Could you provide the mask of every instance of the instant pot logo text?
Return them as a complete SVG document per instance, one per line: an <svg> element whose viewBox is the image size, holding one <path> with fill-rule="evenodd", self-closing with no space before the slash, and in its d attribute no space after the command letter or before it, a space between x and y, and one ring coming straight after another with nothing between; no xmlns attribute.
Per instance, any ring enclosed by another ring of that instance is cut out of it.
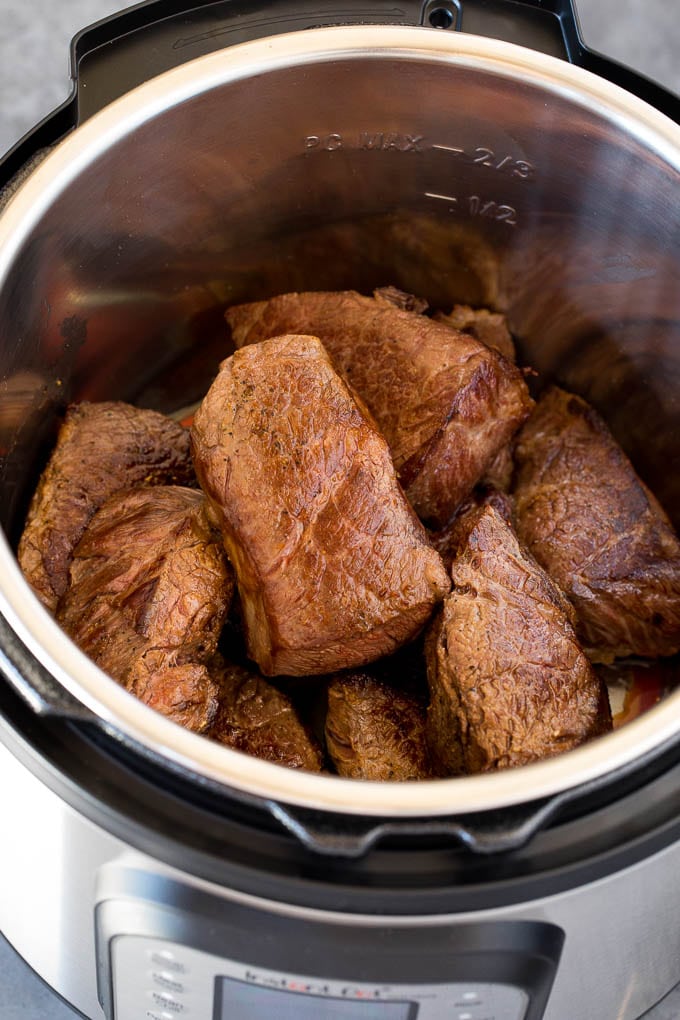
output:
<svg viewBox="0 0 680 1020"><path fill-rule="evenodd" d="M327 983L311 981L306 979L259 973L247 968L244 977L245 981L260 986L293 992L329 997L371 1000L383 998L391 990L388 986L372 989L367 989L349 985L331 988Z"/></svg>

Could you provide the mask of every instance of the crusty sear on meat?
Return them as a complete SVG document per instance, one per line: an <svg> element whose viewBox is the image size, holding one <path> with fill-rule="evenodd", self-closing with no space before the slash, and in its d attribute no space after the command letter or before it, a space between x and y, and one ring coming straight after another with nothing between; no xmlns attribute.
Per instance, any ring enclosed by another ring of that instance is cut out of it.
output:
<svg viewBox="0 0 680 1020"><path fill-rule="evenodd" d="M504 315L487 309L475 308L465 305L455 305L449 313L438 312L434 315L435 320L462 332L468 333L487 346L492 348L514 364L516 360L515 344ZM513 442L511 441L500 449L486 467L481 479L482 483L504 492L510 489L514 473Z"/></svg>
<svg viewBox="0 0 680 1020"><path fill-rule="evenodd" d="M483 506L467 514L467 537L452 565L453 588L431 627L426 643L430 697L427 724L428 741L435 761L444 774L470 774L517 766L557 755L611 729L611 718L606 685L598 678L580 646L569 618L572 607L539 565L520 546L513 531L493 506Z"/></svg>
<svg viewBox="0 0 680 1020"><path fill-rule="evenodd" d="M487 346L494 349L512 363L516 363L516 348L505 315L485 308L474 308L468 305L457 304L447 313L437 310L432 317L435 321L449 326L455 331L470 334ZM375 299L392 305L403 310L423 314L427 312L429 305L428 301L393 286L387 286L376 289L373 293Z"/></svg>
<svg viewBox="0 0 680 1020"><path fill-rule="evenodd" d="M66 588L72 552L92 515L115 491L132 486L166 484L189 485L196 484L190 457L188 431L170 419L154 411L136 408L121 402L82 403L69 406L52 455L40 479L31 503L18 550L18 558L25 577L45 606L52 612Z"/></svg>
<svg viewBox="0 0 680 1020"><path fill-rule="evenodd" d="M397 307L392 301L348 292L295 293L229 309L226 315L237 348L283 333L310 333L320 338L339 373L365 403L388 442L400 481L417 514L431 527L443 527L480 478L499 450L507 444L533 407L522 373L494 350L468 335L416 312Z"/></svg>
<svg viewBox="0 0 680 1020"><path fill-rule="evenodd" d="M625 655L653 657L672 655L680 649L680 542L661 506L636 474L635 470L601 418L583 399L554 386L545 393L520 435L516 450L515 512L519 536L574 604L578 618L578 632L593 661L606 662Z"/></svg>
<svg viewBox="0 0 680 1020"><path fill-rule="evenodd" d="M435 321L452 327L454 331L468 333L487 346L494 349L512 363L516 363L516 352L514 342L504 315L485 309L478 309L465 305L455 305L450 313L436 312L433 317ZM510 489L514 472L513 443L511 442L500 449L487 465L480 482L504 492ZM404 310L425 314L428 308L428 302L394 287L383 287L373 292L376 299L386 301Z"/></svg>
<svg viewBox="0 0 680 1020"><path fill-rule="evenodd" d="M455 305L450 313L437 312L433 315L434 320L451 327L456 331L468 333L487 346L494 349L512 363L516 363L516 352L514 342L504 315L485 309L478 309L465 305ZM485 468L480 482L504 492L510 490L514 472L513 445L511 441L499 450ZM428 302L394 287L383 287L373 292L376 299L388 302L404 310L425 314L428 308Z"/></svg>
<svg viewBox="0 0 680 1020"><path fill-rule="evenodd" d="M221 744L273 763L296 769L318 772L322 770L323 756L320 746L303 723L290 697L255 672L237 664L224 662L214 673L219 682L218 708L214 722L206 735Z"/></svg>
<svg viewBox="0 0 680 1020"><path fill-rule="evenodd" d="M281 336L237 352L223 363L220 372L196 414L192 430L192 450L197 473L221 526L228 556L235 569L244 616L248 654L266 676L320 674L361 665L389 653L418 633L450 586L446 571L399 487L386 442L333 367L319 339L307 336Z"/></svg>
<svg viewBox="0 0 680 1020"><path fill-rule="evenodd" d="M177 665L168 665L164 657L158 657L159 663L153 662L153 656L138 657L135 668L128 674L129 690L143 703L186 729L204 735L216 717L220 688L211 665L188 663Z"/></svg>
<svg viewBox="0 0 680 1020"><path fill-rule="evenodd" d="M460 304L454 306L449 313L438 311L431 317L436 321L451 327L454 331L466 333L474 337L487 346L492 348L514 364L516 363L516 349L505 315L483 308L476 308ZM429 306L427 301L392 286L385 286L374 291L373 295L376 300L387 302L400 309L421 314L426 313Z"/></svg>
<svg viewBox="0 0 680 1020"><path fill-rule="evenodd" d="M113 495L93 516L74 552L69 585L57 608L57 620L92 661L141 700L187 728L201 733L210 725L217 709L218 686L209 669L234 590L233 573L224 553L220 534L207 519L205 498L199 490L170 486L124 490Z"/></svg>
<svg viewBox="0 0 680 1020"><path fill-rule="evenodd" d="M412 694L364 672L358 671L334 676L328 684L328 704L325 727L325 734L328 753L338 774L343 777L375 781L406 781L427 779L433 776L425 733L425 704Z"/></svg>

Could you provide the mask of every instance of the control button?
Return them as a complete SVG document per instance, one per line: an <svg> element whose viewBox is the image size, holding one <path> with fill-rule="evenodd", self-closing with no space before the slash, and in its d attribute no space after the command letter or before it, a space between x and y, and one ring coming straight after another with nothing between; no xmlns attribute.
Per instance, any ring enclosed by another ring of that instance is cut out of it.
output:
<svg viewBox="0 0 680 1020"><path fill-rule="evenodd" d="M457 1020L474 1020L473 1013L467 1012L462 1012L457 1014Z"/></svg>
<svg viewBox="0 0 680 1020"><path fill-rule="evenodd" d="M170 1015L174 1020L177 1015L182 1014L186 1015L188 1011L187 1007L170 993L152 991L148 993L155 1006L165 1013Z"/></svg>
<svg viewBox="0 0 680 1020"><path fill-rule="evenodd" d="M152 971L150 977L156 985L170 992L177 994L181 994L186 991L186 987L178 978L175 974L167 970Z"/></svg>
<svg viewBox="0 0 680 1020"><path fill-rule="evenodd" d="M175 953L170 950L153 950L147 953L152 964L165 970L172 971L175 973L187 973L187 967L177 957Z"/></svg>

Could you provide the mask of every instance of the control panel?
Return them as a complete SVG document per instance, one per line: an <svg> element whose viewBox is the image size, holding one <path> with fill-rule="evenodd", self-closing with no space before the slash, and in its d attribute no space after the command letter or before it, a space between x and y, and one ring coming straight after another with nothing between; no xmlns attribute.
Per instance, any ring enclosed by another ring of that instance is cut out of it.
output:
<svg viewBox="0 0 680 1020"><path fill-rule="evenodd" d="M496 921L423 916L359 915L316 910L237 894L225 888L222 895L162 875L123 866L102 869L95 915L99 996L106 1020L542 1020L564 943L564 932L556 926L539 920Z"/></svg>
<svg viewBox="0 0 680 1020"><path fill-rule="evenodd" d="M115 1020L272 1020L374 1020L525 1020L529 996L520 988L494 982L468 982L413 984L364 983L287 973L222 958L180 944L132 935L119 935L112 940L111 955Z"/></svg>

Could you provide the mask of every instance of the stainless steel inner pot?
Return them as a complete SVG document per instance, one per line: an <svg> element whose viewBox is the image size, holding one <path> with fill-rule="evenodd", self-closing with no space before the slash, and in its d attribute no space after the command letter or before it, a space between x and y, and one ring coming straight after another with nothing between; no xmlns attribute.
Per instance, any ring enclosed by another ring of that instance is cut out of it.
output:
<svg viewBox="0 0 680 1020"><path fill-rule="evenodd" d="M3 541L0 545L0 611L20 647L38 661L29 677L6 663L6 673L30 699L40 678L39 710L79 711L122 740L223 789L287 804L374 816L423 817L496 808L554 795L627 768L678 738L680 691L628 727L558 759L498 774L411 784L375 784L297 773L233 752L179 729L132 698L83 656L52 621L23 582L12 550L30 494L66 400L119 398L169 412L200 398L227 352L221 312L226 304L288 290L397 285L445 307L457 300L505 310L520 342L521 362L583 395L599 409L676 524L680 523L680 475L676 469L680 418L680 127L620 88L568 64L507 43L426 29L382 26L318 29L259 40L200 58L150 81L103 110L57 145L15 193L0 216L0 427Z"/></svg>

